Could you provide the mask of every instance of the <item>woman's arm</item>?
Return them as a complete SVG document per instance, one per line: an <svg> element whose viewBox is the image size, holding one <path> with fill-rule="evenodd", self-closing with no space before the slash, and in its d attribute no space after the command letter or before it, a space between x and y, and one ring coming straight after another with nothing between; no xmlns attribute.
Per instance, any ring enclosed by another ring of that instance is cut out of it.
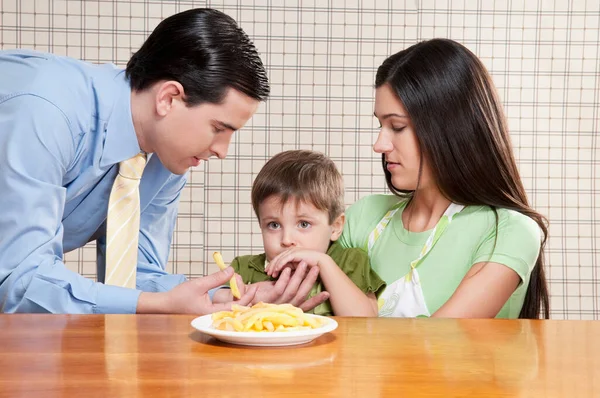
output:
<svg viewBox="0 0 600 398"><path fill-rule="evenodd" d="M505 304L521 283L528 284L533 269L539 256L541 243L541 230L534 220L518 212L499 209L497 225L492 225L489 232L473 255L473 264L449 300L440 307L432 316L437 317L472 318L493 318L500 312Z"/></svg>
<svg viewBox="0 0 600 398"><path fill-rule="evenodd" d="M477 263L471 267L450 299L435 312L431 317L454 318L494 318L517 288L521 280L520 276L512 269L502 264L490 262L488 263Z"/></svg>

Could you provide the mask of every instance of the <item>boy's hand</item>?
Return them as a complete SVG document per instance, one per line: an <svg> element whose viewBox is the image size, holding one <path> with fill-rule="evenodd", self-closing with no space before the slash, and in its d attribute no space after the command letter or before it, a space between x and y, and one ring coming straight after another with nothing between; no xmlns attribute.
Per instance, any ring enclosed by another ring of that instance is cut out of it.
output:
<svg viewBox="0 0 600 398"><path fill-rule="evenodd" d="M263 301L262 302L278 304L289 303L306 311L312 310L313 308L329 299L329 292L323 291L307 300L307 298L314 284L317 280L320 270L316 267L309 268L303 261L293 273L290 267L286 267L281 273L277 281L268 281L255 283L248 286L257 288L252 304Z"/></svg>
<svg viewBox="0 0 600 398"><path fill-rule="evenodd" d="M277 278L279 274L284 268L288 267L295 269L301 265L301 263L305 263L310 268L315 267L320 268L327 265L331 265L333 261L327 254L317 251L294 247L283 252L276 256L268 265L265 270L268 275L274 278Z"/></svg>

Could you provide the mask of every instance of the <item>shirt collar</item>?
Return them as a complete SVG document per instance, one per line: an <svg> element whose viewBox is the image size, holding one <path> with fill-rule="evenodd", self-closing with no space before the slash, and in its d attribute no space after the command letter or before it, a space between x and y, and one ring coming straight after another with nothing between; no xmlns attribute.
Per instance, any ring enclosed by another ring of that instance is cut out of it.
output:
<svg viewBox="0 0 600 398"><path fill-rule="evenodd" d="M105 167L129 159L141 151L133 123L131 108L131 90L129 82L125 75L124 70L116 75L114 80L116 96L112 110L107 122L106 129L104 147L102 157L100 161L100 166Z"/></svg>
<svg viewBox="0 0 600 398"><path fill-rule="evenodd" d="M266 258L266 254L262 254L255 256L253 256L248 263L248 266L261 273L265 272L266 265L267 263Z"/></svg>

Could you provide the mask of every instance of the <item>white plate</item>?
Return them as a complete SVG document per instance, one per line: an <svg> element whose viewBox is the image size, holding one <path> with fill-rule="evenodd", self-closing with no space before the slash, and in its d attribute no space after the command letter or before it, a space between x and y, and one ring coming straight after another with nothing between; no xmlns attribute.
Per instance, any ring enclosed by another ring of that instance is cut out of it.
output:
<svg viewBox="0 0 600 398"><path fill-rule="evenodd" d="M324 324L320 328L285 332L247 332L225 331L216 329L212 327L212 315L208 314L194 319L191 323L192 327L223 342L240 345L257 346L286 346L304 344L310 342L324 334L333 331L338 327L338 323L334 319L322 316L307 314L306 315L311 317L320 319Z"/></svg>

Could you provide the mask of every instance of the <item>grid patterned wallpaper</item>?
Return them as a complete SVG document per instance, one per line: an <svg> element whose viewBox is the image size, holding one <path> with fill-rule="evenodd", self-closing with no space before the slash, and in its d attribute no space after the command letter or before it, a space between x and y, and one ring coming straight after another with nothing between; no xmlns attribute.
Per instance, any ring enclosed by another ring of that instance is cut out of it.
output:
<svg viewBox="0 0 600 398"><path fill-rule="evenodd" d="M368 194L386 191L378 159L371 150L377 131L373 116L373 85L376 68L386 56L427 37L447 37L460 41L474 51L489 68L505 105L518 162L527 189L536 209L550 218L551 225L547 253L553 318L600 319L600 203L599 188L600 166L598 133L600 129L600 0L495 0L370 0L307 1L239 0L206 1L166 0L89 0L0 0L0 48L26 47L98 62L112 62L122 66L161 19L188 8L208 6L219 9L234 17L255 42L268 68L273 94L244 129L236 134L226 161L212 161L193 170L181 200L179 217L169 267L174 272L197 276L216 270L211 260L212 251L221 250L227 262L239 254L261 251L261 238L250 204L250 189L253 178L270 156L285 149L306 148L325 152L334 159L345 177L347 205ZM91 278L95 277L95 247L91 245L66 255L68 266Z"/></svg>

